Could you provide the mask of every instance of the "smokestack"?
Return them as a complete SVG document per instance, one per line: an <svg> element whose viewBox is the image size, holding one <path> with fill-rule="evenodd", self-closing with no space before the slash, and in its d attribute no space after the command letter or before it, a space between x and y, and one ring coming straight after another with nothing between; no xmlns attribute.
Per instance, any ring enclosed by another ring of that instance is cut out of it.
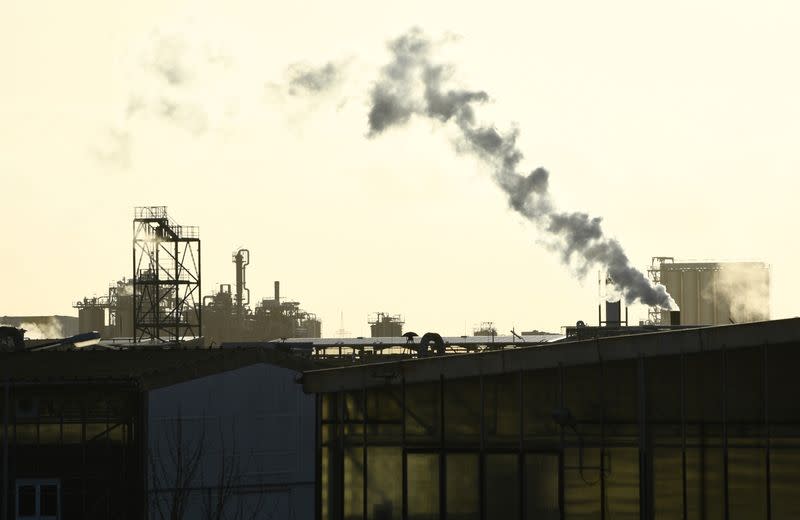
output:
<svg viewBox="0 0 800 520"><path fill-rule="evenodd" d="M673 325L679 325L681 324L680 315L680 311L670 311L670 324Z"/></svg>
<svg viewBox="0 0 800 520"><path fill-rule="evenodd" d="M278 303L279 305L280 291L280 282L275 280L274 285L274 299L277 305Z"/></svg>
<svg viewBox="0 0 800 520"><path fill-rule="evenodd" d="M605 323L607 327L621 327L621 302L620 300L612 302L606 301L605 304L606 314L606 318Z"/></svg>

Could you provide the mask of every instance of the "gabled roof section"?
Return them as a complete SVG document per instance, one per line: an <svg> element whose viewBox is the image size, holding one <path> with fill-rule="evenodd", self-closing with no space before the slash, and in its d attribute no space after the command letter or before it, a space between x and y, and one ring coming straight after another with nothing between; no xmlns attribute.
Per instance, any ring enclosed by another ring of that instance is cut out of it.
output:
<svg viewBox="0 0 800 520"><path fill-rule="evenodd" d="M260 363L267 363L299 372L325 366L270 348L179 349L143 348L123 350L89 349L73 349L61 351L21 352L0 353L0 383L8 377L12 384L55 384L85 382L113 382L134 384L144 389L152 389Z"/></svg>

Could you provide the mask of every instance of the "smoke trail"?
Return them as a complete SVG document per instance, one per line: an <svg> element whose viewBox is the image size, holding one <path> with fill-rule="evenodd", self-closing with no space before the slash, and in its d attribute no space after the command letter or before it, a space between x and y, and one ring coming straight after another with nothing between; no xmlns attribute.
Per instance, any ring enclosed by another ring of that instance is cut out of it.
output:
<svg viewBox="0 0 800 520"><path fill-rule="evenodd" d="M324 65L319 67L313 67L307 64L301 63L296 63L289 66L288 71L288 93L291 95L297 95L303 93L319 93L328 90L341 81L343 73L342 71L343 65L332 62L329 62Z"/></svg>
<svg viewBox="0 0 800 520"><path fill-rule="evenodd" d="M533 222L553 239L553 247L560 252L564 263L575 266L582 275L595 265L607 269L617 291L623 295L627 303L638 302L671 310L678 307L663 285L653 285L643 273L633 267L619 242L604 235L599 217L592 217L582 212L563 212L555 208L548 190L549 173L540 167L525 175L518 173L518 167L523 155L516 143L518 130L503 135L492 126L478 125L475 120L475 106L488 101L489 97L485 91L453 90L442 85L452 74L452 68L432 62L431 55L435 45L418 29L413 29L388 44L393 59L383 69L371 92L371 106L368 118L370 137L374 137L392 127L403 125L416 115L455 123L465 148L493 167L495 181L508 197L510 207Z"/></svg>

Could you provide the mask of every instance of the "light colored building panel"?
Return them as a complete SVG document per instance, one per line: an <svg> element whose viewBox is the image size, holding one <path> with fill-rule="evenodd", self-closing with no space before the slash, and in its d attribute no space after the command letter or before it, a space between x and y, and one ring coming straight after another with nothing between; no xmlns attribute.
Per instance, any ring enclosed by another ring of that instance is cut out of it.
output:
<svg viewBox="0 0 800 520"><path fill-rule="evenodd" d="M681 325L709 325L761 321L769 319L769 287L770 281L769 268L766 264L755 262L733 262L729 263L665 263L661 265L661 281L676 301L681 310ZM663 320L668 321L668 313L663 313Z"/></svg>
<svg viewBox="0 0 800 520"><path fill-rule="evenodd" d="M217 500L222 488L230 488L225 517L235 518L237 511L244 511L244 517L314 519L315 438L315 404L313 396L304 394L296 380L298 373L289 369L261 363L196 379L151 391L148 397L148 433L150 454L148 482L150 493L150 518L159 518L158 501L166 508L174 493L169 490L180 486L189 490L185 500L188 505L183 518L206 518L209 503ZM179 465L183 473L192 472L191 479L177 483L176 469ZM176 463L176 447L182 445L182 460ZM192 462L195 457L199 459L198 465Z"/></svg>

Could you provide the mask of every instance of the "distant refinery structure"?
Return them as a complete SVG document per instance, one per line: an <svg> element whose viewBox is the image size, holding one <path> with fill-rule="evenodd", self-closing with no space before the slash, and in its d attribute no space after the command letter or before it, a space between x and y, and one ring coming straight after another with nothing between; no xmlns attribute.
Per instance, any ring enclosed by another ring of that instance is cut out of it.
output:
<svg viewBox="0 0 800 520"><path fill-rule="evenodd" d="M78 310L78 332L99 332L103 339L115 339L136 343L167 343L203 339L207 347L227 342L263 341L290 337L317 338L321 336L321 322L314 314L303 310L298 302L280 298L280 281L275 281L273 298L263 298L251 311L249 289L246 282L246 270L250 262L250 250L240 248L232 255L235 266L235 285L223 284L212 294L201 298L200 232L197 227L178 225L168 214L165 206L135 207L133 226L133 277L112 283L104 295L83 298L72 305Z"/></svg>

